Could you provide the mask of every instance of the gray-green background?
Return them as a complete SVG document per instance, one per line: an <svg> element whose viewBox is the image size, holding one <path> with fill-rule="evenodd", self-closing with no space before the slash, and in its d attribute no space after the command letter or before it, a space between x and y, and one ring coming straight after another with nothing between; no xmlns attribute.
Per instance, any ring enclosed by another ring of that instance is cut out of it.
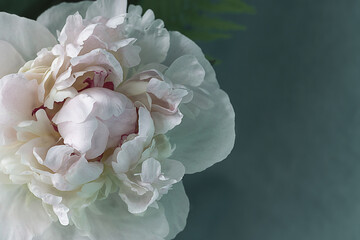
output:
<svg viewBox="0 0 360 240"><path fill-rule="evenodd" d="M360 240L360 50L360 0L276 0L247 0L258 10L256 15L231 17L235 21L247 25L247 31L235 33L232 39L200 44L207 54L222 60L221 64L215 66L220 84L229 94L236 112L236 128L237 138L235 147L228 159L201 173L185 177L185 186L191 202L191 209L186 230L178 236L176 240L216 240L220 239L255 240ZM29 4L16 7L7 1L0 0L1 9L29 16L41 11L40 7Z"/></svg>
<svg viewBox="0 0 360 240"><path fill-rule="evenodd" d="M248 2L257 8L257 15L238 17L238 21L247 25L248 31L237 33L231 41L220 41L204 45L204 49L212 55L223 60L216 68L221 86L229 93L236 112L236 127L237 139L235 147L228 159L202 173L184 178L192 205L187 228L177 239L207 239L274 240L360 240L360 1L352 0L341 1L335 0L284 0L280 1L252 0Z"/></svg>

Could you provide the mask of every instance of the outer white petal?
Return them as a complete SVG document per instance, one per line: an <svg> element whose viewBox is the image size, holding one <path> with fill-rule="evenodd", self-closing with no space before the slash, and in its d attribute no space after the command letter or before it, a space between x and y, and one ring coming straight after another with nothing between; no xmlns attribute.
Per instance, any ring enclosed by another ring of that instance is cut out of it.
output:
<svg viewBox="0 0 360 240"><path fill-rule="evenodd" d="M102 16L108 18L117 17L115 16L121 15L126 13L127 1L128 0L99 0L90 5L86 13L86 18L89 19L99 16Z"/></svg>
<svg viewBox="0 0 360 240"><path fill-rule="evenodd" d="M226 158L233 148L235 139L235 122L234 120L235 116L233 108L226 93L219 89L211 94L213 100L215 104L213 108L206 110L202 110L196 118L194 119L184 117L182 123L178 127L173 129L168 135L173 143L176 144L176 149L172 157L181 161L186 168L186 173L193 173L201 171Z"/></svg>
<svg viewBox="0 0 360 240"><path fill-rule="evenodd" d="M180 232L185 228L190 206L189 201L184 189L183 183L180 182L172 186L173 188L168 194L164 195L160 201L160 204L164 207L167 220L168 220L170 229L169 235L166 238L167 240L174 239L176 235Z"/></svg>
<svg viewBox="0 0 360 240"><path fill-rule="evenodd" d="M167 60L165 61L166 65L171 65L177 59L182 56L191 54L195 56L204 69L206 73L204 82L201 86L208 94L209 99L213 102L212 108L206 109L200 109L198 115L194 118L184 115L183 121L180 125L169 132L169 136L172 143L176 144L176 149L173 154L172 158L177 159L185 165L186 169L186 173L193 173L201 171L226 158L233 148L235 139L235 116L234 111L227 94L219 88L213 68L205 58L200 48L192 41L178 32L170 32L170 39L171 43Z"/></svg>
<svg viewBox="0 0 360 240"><path fill-rule="evenodd" d="M205 76L205 71L204 69L198 61L196 57L191 55L185 55L181 57L180 57L174 61L166 72L165 76L169 78L173 83L180 83L185 85L196 86L196 87L200 85L203 81Z"/></svg>
<svg viewBox="0 0 360 240"><path fill-rule="evenodd" d="M200 47L191 40L185 36L178 32L170 31L170 48L168 52L166 60L164 61L164 65L169 66L173 63L180 57L187 55L191 55L195 56L204 69L206 73L205 77L205 81L218 85L216 78L215 72L211 65L205 57Z"/></svg>
<svg viewBox="0 0 360 240"><path fill-rule="evenodd" d="M85 232L89 233L90 239L95 240L103 239L110 240L117 240L121 239L128 240L164 240L167 235L168 235L169 229L168 223L163 208L156 209L154 208L150 209L142 216L137 216L128 212L127 207L124 202L120 199L118 195L114 194L105 199L95 202L94 205L85 210L84 215L78 219L77 223Z"/></svg>
<svg viewBox="0 0 360 240"><path fill-rule="evenodd" d="M57 42L54 36L43 26L39 23L35 21L14 15L2 12L0 12L0 40L6 41L10 43L21 55L25 61L33 59L36 57L36 53L43 48L48 47L54 46ZM14 30L16 30L16 34L14 34Z"/></svg>
<svg viewBox="0 0 360 240"><path fill-rule="evenodd" d="M166 178L168 178L173 182L177 182L181 181L185 173L185 169L183 165L180 161L168 159L165 159L167 160L163 161L161 166L162 168L162 172Z"/></svg>
<svg viewBox="0 0 360 240"><path fill-rule="evenodd" d="M82 236L81 234L75 226L63 226L59 223L58 222L54 222L44 233L32 239L33 240L50 240L48 239L55 240L92 240L92 239L86 236Z"/></svg>
<svg viewBox="0 0 360 240"><path fill-rule="evenodd" d="M43 208L41 200L36 198L29 192L27 188L23 186L5 185L0 185L0 217L1 221L0 228L0 240L32 240L35 235L42 234L48 227L52 221Z"/></svg>
<svg viewBox="0 0 360 240"><path fill-rule="evenodd" d="M140 16L142 12L142 8L139 6L130 5L128 11L128 24L127 28L129 36L137 39L135 45L140 46L141 48L140 56L141 60L141 64L144 65L151 63L160 63L164 61L166 57L170 42L169 39L169 33L164 27L164 22L159 19L155 20L154 12L150 9L146 11L142 17Z"/></svg>
<svg viewBox="0 0 360 240"><path fill-rule="evenodd" d="M145 32L145 35L142 37L134 35L129 35L132 37L140 37L136 43L136 44L141 47L140 58L143 65L154 62L161 63L165 59L167 51L169 47L169 35L168 31L164 28L162 28L163 24L158 24L158 22L154 22ZM153 50L156 49L156 51Z"/></svg>
<svg viewBox="0 0 360 240"><path fill-rule="evenodd" d="M90 1L81 1L83 2L73 3L69 3L65 2L50 8L41 14L36 20L44 26L47 27L54 36L56 36L56 32L61 30L65 24L66 20L69 15L72 15L78 12L84 17L85 17L88 7L94 2Z"/></svg>
<svg viewBox="0 0 360 240"><path fill-rule="evenodd" d="M5 41L0 40L0 53L1 51L0 60L0 78L1 78L6 75L13 73L17 73L19 70L25 63L24 59L22 57L11 44Z"/></svg>

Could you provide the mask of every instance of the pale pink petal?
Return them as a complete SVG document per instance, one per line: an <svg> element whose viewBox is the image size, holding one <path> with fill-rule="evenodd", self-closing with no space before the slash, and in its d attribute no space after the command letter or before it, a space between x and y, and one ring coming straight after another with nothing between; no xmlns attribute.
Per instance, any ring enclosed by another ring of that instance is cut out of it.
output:
<svg viewBox="0 0 360 240"><path fill-rule="evenodd" d="M79 151L79 152L84 154L92 148L92 139L94 136L94 134L99 125L97 120L95 119L91 119L93 120L89 120L82 123L66 122L58 124L58 128L59 132L64 139L64 143L67 144L72 147Z"/></svg>
<svg viewBox="0 0 360 240"><path fill-rule="evenodd" d="M70 100L71 101L66 101L64 105L61 109L54 117L52 120L55 124L58 124L63 123L68 121L72 121L74 123L81 123L85 121L93 110L96 100L90 96L86 94L81 94L76 97Z"/></svg>
<svg viewBox="0 0 360 240"><path fill-rule="evenodd" d="M91 147L90 149L86 151L86 156L88 159L92 159L97 157L104 153L108 144L108 141L110 134L109 130L105 124L101 121L97 121L98 126L90 139L91 139Z"/></svg>
<svg viewBox="0 0 360 240"><path fill-rule="evenodd" d="M138 136L131 140L124 142L121 147L117 148L110 159L112 161L112 165L116 173L123 173L127 172L130 168L134 166L140 158L142 153L145 146L149 145L154 133L154 124L149 112L144 108L141 107L139 110L139 131Z"/></svg>
<svg viewBox="0 0 360 240"><path fill-rule="evenodd" d="M1 78L6 75L14 73L17 73L21 67L25 64L25 62L23 58L10 43L0 40L0 53L1 51L0 60L0 78Z"/></svg>

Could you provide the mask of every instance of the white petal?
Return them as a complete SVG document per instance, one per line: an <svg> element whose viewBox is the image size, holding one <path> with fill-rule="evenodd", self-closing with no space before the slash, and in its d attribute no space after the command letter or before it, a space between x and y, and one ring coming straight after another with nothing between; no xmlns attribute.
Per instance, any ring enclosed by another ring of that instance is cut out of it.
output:
<svg viewBox="0 0 360 240"><path fill-rule="evenodd" d="M67 173L65 177L67 181L71 184L75 186L79 186L97 179L99 177L103 170L103 164L102 164L98 162L89 162L83 157L81 157L78 162L71 166Z"/></svg>
<svg viewBox="0 0 360 240"><path fill-rule="evenodd" d="M164 81L159 80L154 78L152 78L147 86L147 92L152 94L155 96L160 100L162 100L163 104L159 102L154 99L153 105L154 104L161 106L166 109L167 109L172 112L177 108L181 101L183 97L184 97L188 94L187 90L179 88L176 88L172 85Z"/></svg>
<svg viewBox="0 0 360 240"><path fill-rule="evenodd" d="M135 183L134 183L130 186L125 186L120 187L119 195L123 201L127 204L128 207L128 211L133 214L141 214L147 211L151 205L152 204L154 203L159 196L159 194L157 190L151 191L139 186ZM141 193L141 195L138 194Z"/></svg>
<svg viewBox="0 0 360 240"><path fill-rule="evenodd" d="M142 143L146 140L143 138L139 138L139 137L124 143L121 148L117 148L114 152L112 156L112 161L113 161L112 165L116 173L124 173L128 171L140 158L142 152L142 148L140 147L144 144Z"/></svg>
<svg viewBox="0 0 360 240"><path fill-rule="evenodd" d="M161 166L160 162L153 158L148 158L150 159L145 160L142 165L142 170L140 175L142 183L143 182L148 183L152 183L156 181L161 173Z"/></svg>
<svg viewBox="0 0 360 240"><path fill-rule="evenodd" d="M174 61L166 72L165 75L167 77L174 83L193 86L198 86L203 82L205 75L205 71L204 69L198 61L196 57L191 55L185 55L180 57Z"/></svg>
<svg viewBox="0 0 360 240"><path fill-rule="evenodd" d="M45 165L52 169L56 173L51 175L51 179L54 187L61 191L71 191L79 187L83 184L90 182L97 179L103 171L103 165L98 162L88 162L83 156L73 155L74 149L68 146L64 145L60 145L52 147L46 157Z"/></svg>
<svg viewBox="0 0 360 240"><path fill-rule="evenodd" d="M77 44L79 35L84 29L85 27L83 23L83 20L80 14L78 12L73 15L71 15L67 18L66 23L61 31L59 35L58 40L61 45L65 47L67 54L70 57L76 57L81 50L81 47Z"/></svg>
<svg viewBox="0 0 360 240"><path fill-rule="evenodd" d="M159 63L163 62L166 57L167 52L169 48L169 32L164 28L159 28L154 26L150 26L145 32L145 35L142 37L134 35L129 35L138 39L136 45L140 46L141 48L140 56L142 65L145 65L149 63L155 63L153 62Z"/></svg>
<svg viewBox="0 0 360 240"><path fill-rule="evenodd" d="M25 63L24 59L22 57L11 44L5 41L0 40L0 53L1 51L0 60L0 78L1 78L6 75L13 73L17 73L19 70Z"/></svg>
<svg viewBox="0 0 360 240"><path fill-rule="evenodd" d="M89 19L99 16L102 16L108 18L117 17L115 16L121 15L126 13L127 1L128 0L97 0L97 1L90 5L86 13L86 18Z"/></svg>
<svg viewBox="0 0 360 240"><path fill-rule="evenodd" d="M160 134L164 134L168 132L170 130L181 123L183 116L178 110L177 112L171 115L167 115L157 112L152 112L151 115L154 121L156 132L156 133Z"/></svg>
<svg viewBox="0 0 360 240"><path fill-rule="evenodd" d="M193 173L201 171L226 158L233 148L235 139L235 116L234 111L227 94L219 88L214 71L210 64L205 58L200 48L191 40L177 32L171 32L171 45L166 63L170 65L181 56L190 54L194 55L205 70L206 73L204 82L201 85L202 89L207 92L208 97L213 104L211 108L207 109L199 109L198 115L192 118L185 115L180 125L172 130L168 135L173 143L177 145L172 158L177 159L183 163L186 169L186 173ZM191 101L196 105L195 98Z"/></svg>
<svg viewBox="0 0 360 240"><path fill-rule="evenodd" d="M70 156L74 151L74 149L66 145L59 145L53 147L48 150L44 163L44 165L53 171L56 172L69 160Z"/></svg>
<svg viewBox="0 0 360 240"><path fill-rule="evenodd" d="M76 13L77 12L79 12L81 16L85 17L88 7L94 2L90 1L81 1L83 2L73 3L69 3L65 2L50 8L41 14L36 20L44 26L47 27L54 36L56 36L57 30L61 32L61 30L65 24L67 17Z"/></svg>
<svg viewBox="0 0 360 240"><path fill-rule="evenodd" d="M226 158L233 148L235 139L235 116L233 108L226 93L219 89L217 91L212 93L211 96L215 104L213 108L206 110L202 110L195 119L187 118L184 117L182 123L177 127L170 131L168 135L172 143L176 144L176 149L173 154L172 158L177 159L183 163L186 169L186 173L193 173L201 171Z"/></svg>
<svg viewBox="0 0 360 240"><path fill-rule="evenodd" d="M184 89L174 88L169 83L152 78L149 82L147 86L147 92L151 94L156 97L152 97L152 105L151 114L155 124L156 133L163 134L172 129L176 126L181 123L182 115L178 110L178 107L183 98L188 94L188 91Z"/></svg>
<svg viewBox="0 0 360 240"><path fill-rule="evenodd" d="M120 239L129 240L163 240L168 234L169 229L163 208L157 209L151 208L142 216L137 216L128 212L127 207L123 201L116 194L110 196L105 200L95 202L94 206L86 209L84 215L80 221L80 222L84 222L83 226L79 226L84 228L85 232L88 232L92 239L96 239L116 240Z"/></svg>
<svg viewBox="0 0 360 240"><path fill-rule="evenodd" d="M26 176L18 176L29 169L28 168L28 167L22 164L21 161L21 157L16 155L15 154L19 147L15 146L13 147L6 147L1 149L0 154L0 170L4 175L5 173L6 177L2 176L3 179L5 177L5 182L0 182L3 183L17 183L21 184L25 183L29 181ZM1 205L1 200L0 202L0 207Z"/></svg>
<svg viewBox="0 0 360 240"><path fill-rule="evenodd" d="M211 65L205 57L202 51L199 46L198 46L191 40L185 36L178 32L174 32L170 31L170 48L168 52L166 60L164 61L164 65L170 66L176 60L180 57L186 55L192 55L196 57L198 61L204 69L206 74L205 77L205 81L214 84L218 86L217 80L216 79L215 72Z"/></svg>
<svg viewBox="0 0 360 240"><path fill-rule="evenodd" d="M111 159L113 168L116 173L124 173L128 171L140 158L144 148L149 144L154 134L154 124L151 117L149 112L145 108L141 107L139 109L139 131L138 136L131 140L126 142L120 147L115 150Z"/></svg>
<svg viewBox="0 0 360 240"><path fill-rule="evenodd" d="M141 61L139 54L141 50L141 48L137 46L132 45L128 45L118 50L118 51L115 55L120 61L124 67L129 68L133 67L138 65Z"/></svg>
<svg viewBox="0 0 360 240"><path fill-rule="evenodd" d="M6 13L2 12L0 14L0 39L8 42L19 52L26 62L27 61L36 58L36 53L42 49L42 48L55 46L57 42L54 36L43 26L39 23L35 21ZM14 34L14 29L16 30L16 34Z"/></svg>
<svg viewBox="0 0 360 240"><path fill-rule="evenodd" d="M151 63L160 63L164 61L166 57L169 48L170 40L169 33L164 27L163 21L158 19L154 21L155 17L152 10L147 10L141 18L142 8L138 6L129 5L128 16L129 20L127 26L128 36L132 38L136 38L137 40L135 44L141 48L140 56L141 60L141 64L144 65Z"/></svg>
<svg viewBox="0 0 360 240"><path fill-rule="evenodd" d="M168 159L167 159L163 161L161 166L162 168L162 172L164 173L165 177L175 180L177 182L181 181L185 173L185 168L181 162L179 161Z"/></svg>
<svg viewBox="0 0 360 240"><path fill-rule="evenodd" d="M172 186L173 188L168 194L164 195L160 201L160 204L164 207L165 211L166 217L169 223L170 231L169 235L166 238L166 240L170 240L175 238L175 236L185 228L186 222L190 207L189 200L185 192L184 187L182 181Z"/></svg>
<svg viewBox="0 0 360 240"><path fill-rule="evenodd" d="M0 217L1 221L0 228L0 240L32 240L35 235L42 234L48 227L52 221L46 213L42 205L41 200L34 197L25 186L4 185L0 185Z"/></svg>
<svg viewBox="0 0 360 240"><path fill-rule="evenodd" d="M62 203L63 198L52 193L52 189L50 190L50 186L38 181L34 180L32 182L28 184L28 187L31 192L38 198L40 198L47 207L51 207L53 212L57 217L62 225L68 225L69 223L69 219L68 214L70 209Z"/></svg>
<svg viewBox="0 0 360 240"><path fill-rule="evenodd" d="M44 233L40 235L33 238L32 240L50 240L48 239L55 240L95 240L86 236L82 236L78 229L74 226L73 225L63 226L59 223L58 222L54 222L48 227Z"/></svg>

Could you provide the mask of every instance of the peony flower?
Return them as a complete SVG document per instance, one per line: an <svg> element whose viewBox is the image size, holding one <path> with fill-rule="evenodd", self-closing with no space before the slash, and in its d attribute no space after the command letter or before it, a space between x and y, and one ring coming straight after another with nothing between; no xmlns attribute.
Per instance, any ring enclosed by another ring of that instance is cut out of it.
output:
<svg viewBox="0 0 360 240"><path fill-rule="evenodd" d="M96 240L100 239L147 240L174 239L177 234L184 229L189 209L189 203L181 181L184 175L202 171L227 157L234 145L234 112L227 94L220 89L213 69L198 46L181 33L168 31L161 20L156 19L151 9L142 14L142 7L130 5L128 9L126 0L99 0L95 2L65 3L49 8L35 21L0 12L0 80L0 220L0 240L38 240L57 239Z"/></svg>

